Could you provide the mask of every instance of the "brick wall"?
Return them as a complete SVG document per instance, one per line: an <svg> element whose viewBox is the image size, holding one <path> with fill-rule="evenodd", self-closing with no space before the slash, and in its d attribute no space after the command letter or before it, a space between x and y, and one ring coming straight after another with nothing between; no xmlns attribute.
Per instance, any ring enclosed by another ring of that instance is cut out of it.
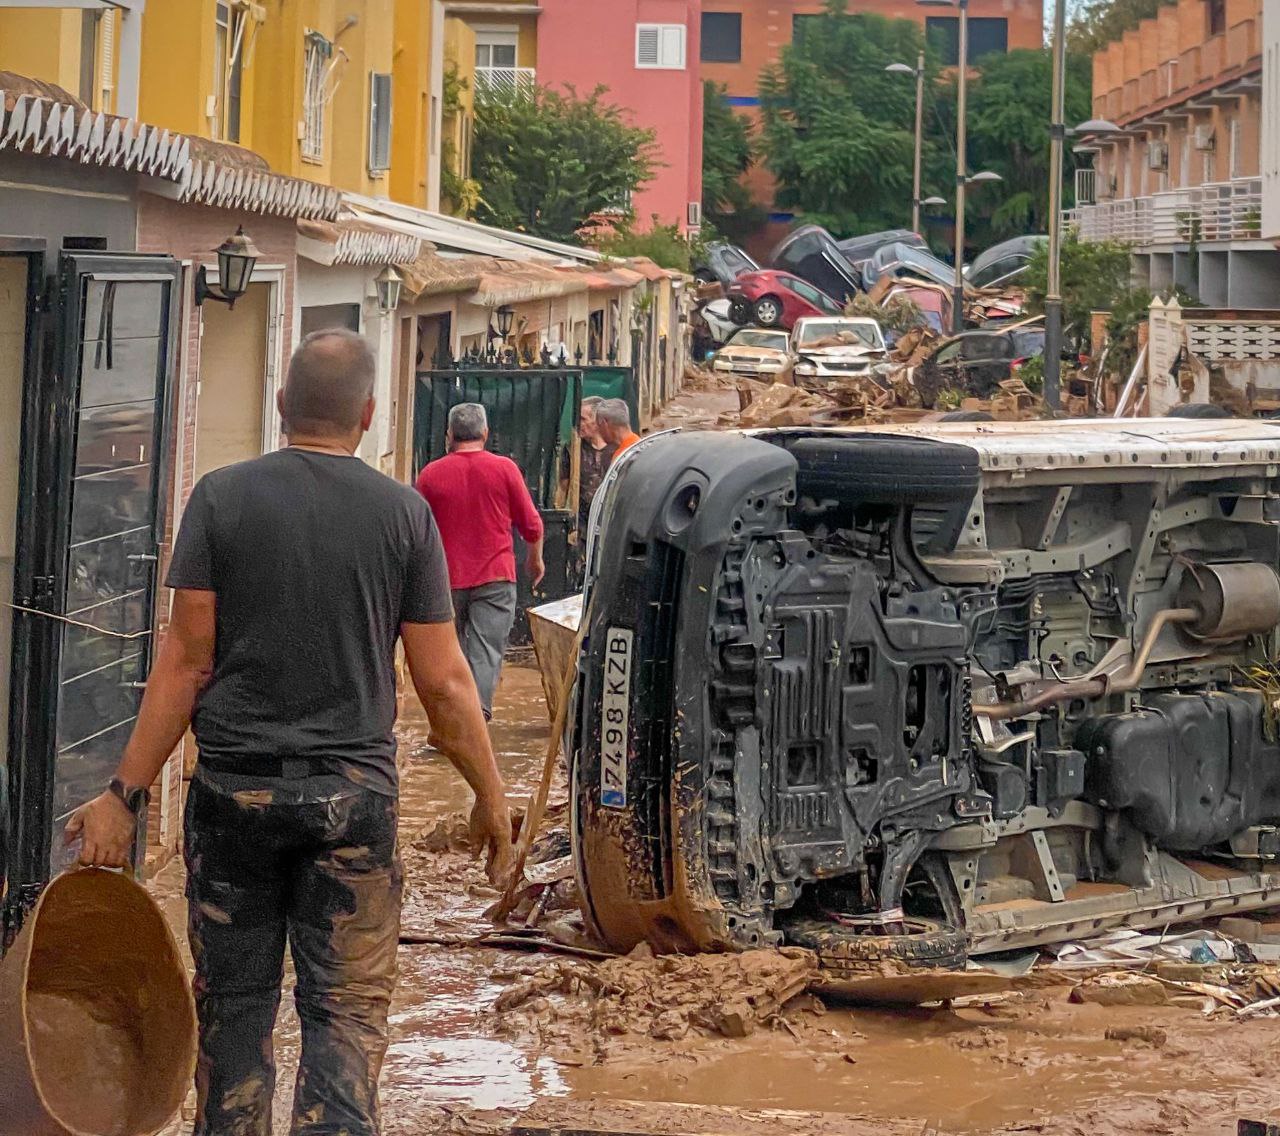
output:
<svg viewBox="0 0 1280 1136"><path fill-rule="evenodd" d="M293 342L294 291L296 279L296 227L293 220L180 204L168 199L139 194L137 248L139 252L162 253L192 264L183 274L178 316L174 374L170 389L168 453L168 482L161 492L166 521L159 566L162 580L171 556L179 515L194 486L197 418L197 387L200 363L201 315L192 295L195 270L200 264L216 266L216 247L241 224L258 248L260 267L283 266L283 320L279 337L286 354ZM148 824L147 874L159 869L176 851L180 826L182 772L195 762L185 743L166 765L152 788L152 802ZM162 589L157 608L157 649L168 626L170 594Z"/></svg>

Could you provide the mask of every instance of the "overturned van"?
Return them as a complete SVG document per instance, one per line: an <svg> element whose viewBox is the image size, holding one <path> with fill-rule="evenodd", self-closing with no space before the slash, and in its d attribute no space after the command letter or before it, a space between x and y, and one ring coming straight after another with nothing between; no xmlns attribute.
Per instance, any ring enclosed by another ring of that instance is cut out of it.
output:
<svg viewBox="0 0 1280 1136"><path fill-rule="evenodd" d="M959 966L968 955L1043 944L1121 927L1145 927L1280 904L1280 672L1275 665L1280 604L1280 428L1263 422L1162 419L672 434L647 439L618 461L595 508L572 750L575 857L591 922L609 944L686 951L790 942L815 948L829 965L889 958L934 966Z"/></svg>

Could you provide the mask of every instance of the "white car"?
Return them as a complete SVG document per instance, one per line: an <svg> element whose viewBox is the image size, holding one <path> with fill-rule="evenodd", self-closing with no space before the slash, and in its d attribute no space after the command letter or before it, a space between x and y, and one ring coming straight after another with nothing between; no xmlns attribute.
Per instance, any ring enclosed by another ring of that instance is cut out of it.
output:
<svg viewBox="0 0 1280 1136"><path fill-rule="evenodd" d="M826 381L853 376L868 376L875 365L886 359L887 347L878 321L868 317L806 317L796 321L791 338L791 353L796 381L803 384L809 381Z"/></svg>
<svg viewBox="0 0 1280 1136"><path fill-rule="evenodd" d="M741 327L715 354L713 369L720 373L730 373L752 378L769 377L780 373L787 366L790 337L785 330Z"/></svg>

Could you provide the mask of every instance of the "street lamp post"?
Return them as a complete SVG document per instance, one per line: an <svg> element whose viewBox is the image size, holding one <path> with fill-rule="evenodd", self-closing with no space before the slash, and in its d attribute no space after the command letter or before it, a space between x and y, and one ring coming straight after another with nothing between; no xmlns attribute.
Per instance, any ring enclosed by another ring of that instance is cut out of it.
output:
<svg viewBox="0 0 1280 1136"><path fill-rule="evenodd" d="M924 81L925 75L925 52L919 51L915 69L906 64L896 63L888 65L885 70L892 73L914 74L916 85L914 138L914 158L912 208L912 232L920 233L922 148Z"/></svg>
<svg viewBox="0 0 1280 1136"><path fill-rule="evenodd" d="M967 120L968 20L968 0L917 0L923 7L958 7L958 78L956 144L955 252L953 295L953 330L956 334L963 330L964 312L964 257L966 186L969 179L967 175Z"/></svg>
<svg viewBox="0 0 1280 1136"><path fill-rule="evenodd" d="M1049 181L1049 238L1047 283L1045 301L1044 400L1050 409L1057 409L1060 403L1061 360L1063 337L1063 305L1060 274L1061 262L1062 193L1065 132L1065 18L1066 0L1055 0L1054 33L1052 53L1051 138Z"/></svg>

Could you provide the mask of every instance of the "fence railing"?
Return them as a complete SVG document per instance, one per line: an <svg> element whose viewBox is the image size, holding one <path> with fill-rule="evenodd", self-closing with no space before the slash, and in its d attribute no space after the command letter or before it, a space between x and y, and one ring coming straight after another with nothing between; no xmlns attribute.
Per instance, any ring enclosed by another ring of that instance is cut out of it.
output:
<svg viewBox="0 0 1280 1136"><path fill-rule="evenodd" d="M519 98L527 98L533 94L536 86L536 73L534 68L518 67L476 67L475 72L475 95L481 102L506 103Z"/></svg>
<svg viewBox="0 0 1280 1136"><path fill-rule="evenodd" d="M1066 213L1067 222L1076 227L1082 240L1091 241L1115 240L1137 245L1191 244L1258 239L1261 235L1262 178L1240 178L1230 181L1161 192L1147 196L1081 204Z"/></svg>

